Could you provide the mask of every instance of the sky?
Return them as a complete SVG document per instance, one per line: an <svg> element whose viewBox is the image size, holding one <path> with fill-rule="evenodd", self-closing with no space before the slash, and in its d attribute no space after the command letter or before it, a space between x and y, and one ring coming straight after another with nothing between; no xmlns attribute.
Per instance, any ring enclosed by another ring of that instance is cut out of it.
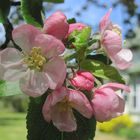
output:
<svg viewBox="0 0 140 140"><path fill-rule="evenodd" d="M65 0L65 3L59 4L55 4L53 10L48 13L47 11L46 13L46 17L47 17L53 13L58 10L61 10L66 14L67 18L71 18L76 17L76 21L77 19L77 22L82 22L91 26L92 26L94 32L95 31L98 29L98 25L100 21L100 20L111 7L111 3L112 1L114 2L116 0L100 0L100 2L107 5L107 8L100 8L94 5L95 4L90 4L89 9L86 11L82 11L82 15L79 17L77 17L75 13L81 11L81 7L85 4L87 0ZM110 18L113 23L117 24L121 27L122 31L123 38L126 33L127 29L131 28L130 26L123 23L124 18L127 16L125 12L126 9L121 5L119 5L113 9ZM136 27L136 19L135 17L131 19L131 22L133 22L133 27ZM139 8L136 10L140 12L140 0L135 0L139 7Z"/></svg>
<svg viewBox="0 0 140 140"><path fill-rule="evenodd" d="M86 12L82 11L82 15L80 17L76 17L76 19L78 22L82 22L90 25L94 28L95 27L96 29L102 16L104 16L104 14L110 9L108 8L112 8L111 7L109 0L108 2L106 2L108 6L109 7L105 9L97 7L92 4ZM55 6L51 12L47 13L46 12L46 17L51 14L58 10L61 10L66 14L67 18L72 18L76 16L76 14L75 13L80 11L82 6L86 3L86 0L65 0L65 3L61 4L59 4L55 5ZM111 17L111 20L115 23L120 25L121 27L122 25L122 8L123 7L119 6L113 10L110 19ZM100 1L104 1L106 0L102 0Z"/></svg>

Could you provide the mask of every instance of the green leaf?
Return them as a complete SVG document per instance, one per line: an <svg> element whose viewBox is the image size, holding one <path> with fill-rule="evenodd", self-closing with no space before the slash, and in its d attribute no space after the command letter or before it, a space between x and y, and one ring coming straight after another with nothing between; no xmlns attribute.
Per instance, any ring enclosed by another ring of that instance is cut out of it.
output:
<svg viewBox="0 0 140 140"><path fill-rule="evenodd" d="M91 28L90 27L86 27L81 30L80 31L76 30L70 34L69 39L69 40L74 39L74 42L72 42L74 46L78 49L79 49L88 45L88 41L90 37L91 33Z"/></svg>
<svg viewBox="0 0 140 140"><path fill-rule="evenodd" d="M14 95L23 94L20 89L19 86L19 82L12 82L0 81L0 96L9 96Z"/></svg>
<svg viewBox="0 0 140 140"><path fill-rule="evenodd" d="M23 16L25 20L28 24L31 24L37 27L41 27L43 24L42 17L41 13L43 8L42 3L43 3L42 0L21 0L21 8Z"/></svg>
<svg viewBox="0 0 140 140"><path fill-rule="evenodd" d="M64 3L64 0L42 0L45 2L58 3Z"/></svg>
<svg viewBox="0 0 140 140"><path fill-rule="evenodd" d="M111 67L113 66L106 65L103 63L99 61L87 59L83 61L82 60L81 66L82 68L89 71L93 73L93 75L97 76L96 77L105 79L110 80L115 82L124 83L125 83L124 79L123 78L116 69L117 68Z"/></svg>
<svg viewBox="0 0 140 140"><path fill-rule="evenodd" d="M70 24L73 23L76 23L76 19L75 18L71 18L66 21Z"/></svg>
<svg viewBox="0 0 140 140"><path fill-rule="evenodd" d="M10 10L10 0L1 0L0 5L0 22L5 23L6 20Z"/></svg>
<svg viewBox="0 0 140 140"><path fill-rule="evenodd" d="M82 115L75 111L74 112L75 117L77 121L77 131L66 133L68 132L60 132L52 123L52 122L49 123L44 120L42 113L42 107L47 96L47 93L40 97L41 100L42 101L37 103L35 98L30 98L29 109L28 108L27 121L27 127L28 131L27 140L93 140L94 135L95 137L96 122L94 118L88 119L82 116Z"/></svg>

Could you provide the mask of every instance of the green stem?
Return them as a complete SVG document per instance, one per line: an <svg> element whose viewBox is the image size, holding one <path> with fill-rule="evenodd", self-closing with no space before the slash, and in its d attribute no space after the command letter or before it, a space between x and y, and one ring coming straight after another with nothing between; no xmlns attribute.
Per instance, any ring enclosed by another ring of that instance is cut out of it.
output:
<svg viewBox="0 0 140 140"><path fill-rule="evenodd" d="M65 140L63 138L63 132L61 132L61 140Z"/></svg>

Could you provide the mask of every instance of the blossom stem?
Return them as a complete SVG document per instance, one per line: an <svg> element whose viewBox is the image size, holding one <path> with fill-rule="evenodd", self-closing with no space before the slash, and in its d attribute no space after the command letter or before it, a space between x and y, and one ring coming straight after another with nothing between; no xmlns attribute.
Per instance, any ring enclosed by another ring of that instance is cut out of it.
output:
<svg viewBox="0 0 140 140"><path fill-rule="evenodd" d="M61 132L61 140L63 140L63 132Z"/></svg>

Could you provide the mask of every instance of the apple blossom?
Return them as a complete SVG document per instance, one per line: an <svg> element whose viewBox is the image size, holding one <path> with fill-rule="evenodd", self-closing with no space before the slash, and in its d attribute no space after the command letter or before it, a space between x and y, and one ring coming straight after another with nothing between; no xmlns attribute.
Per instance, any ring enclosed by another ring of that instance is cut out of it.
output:
<svg viewBox="0 0 140 140"><path fill-rule="evenodd" d="M75 131L77 128L76 120L72 111L72 108L76 110L85 117L87 118L91 118L93 114L92 112L92 108L90 103L86 96L81 92L76 90L70 89L65 87L61 87L61 88L55 90L50 94L48 95L46 100L43 106L43 110L42 110L44 118L47 122L50 122L52 119L53 124L61 131L72 132L70 131Z"/></svg>
<svg viewBox="0 0 140 140"><path fill-rule="evenodd" d="M112 9L110 9L108 13L102 18L99 25L101 34L101 44L103 47L105 51L112 61L113 62L114 62L116 66L120 69L124 69L128 68L131 64L131 62L133 55L132 57L132 52L128 49L123 49L122 46L122 39L121 30L119 26L111 23L111 20L110 22L109 17L111 13Z"/></svg>
<svg viewBox="0 0 140 140"><path fill-rule="evenodd" d="M22 52L20 52L14 48L7 48L1 51L0 54L0 66L3 71L0 74L0 79L7 80L20 80L20 86L22 91L29 95L34 97L42 95L48 88L54 89L62 85L64 81L66 74L66 66L64 61L59 55L63 53L65 49L65 47L61 41L50 35L43 34L40 30L31 25L26 24L21 26L20 26L13 30L12 35L15 42L22 50ZM59 69L60 71L57 70Z"/></svg>
<svg viewBox="0 0 140 140"><path fill-rule="evenodd" d="M93 112L95 113L93 113L97 121L101 122L108 121L113 118L119 116L124 112L125 102L122 98L115 93L115 91L120 89L126 91L126 92L130 92L129 87L125 85L116 83L108 83L94 90L94 93L93 98L91 102L92 102Z"/></svg>
<svg viewBox="0 0 140 140"><path fill-rule="evenodd" d="M92 90L93 86L94 88L94 79L93 75L89 72L85 71L77 71L74 77L70 80L71 84L77 88L79 88L81 90L85 90L89 91Z"/></svg>

